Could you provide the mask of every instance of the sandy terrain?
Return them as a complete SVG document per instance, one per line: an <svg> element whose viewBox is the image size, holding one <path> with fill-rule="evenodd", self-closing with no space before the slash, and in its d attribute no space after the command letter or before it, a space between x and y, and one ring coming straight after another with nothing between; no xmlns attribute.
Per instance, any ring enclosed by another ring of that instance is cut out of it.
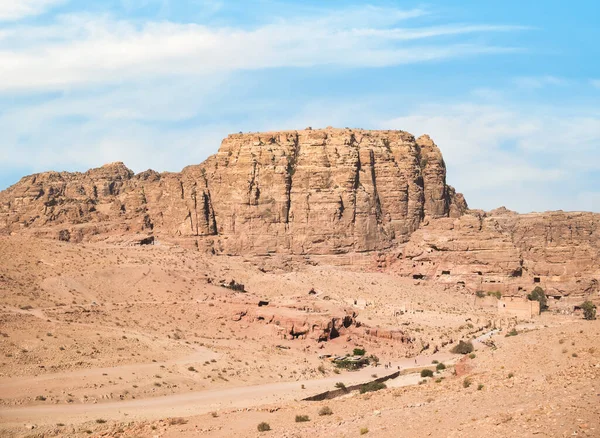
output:
<svg viewBox="0 0 600 438"><path fill-rule="evenodd" d="M369 436L573 436L600 436L600 322L548 313L527 322L496 314L495 308L478 306L473 296L458 287L444 287L376 271L363 261L353 266L326 257L305 259L286 257L245 258L208 255L174 245L128 247L103 243L78 244L0 236L0 429L2 436L325 436L359 436L365 428ZM350 386L394 373L400 368L404 374L386 383L389 388L366 394L353 392L331 400L310 403L301 399L335 388L337 381ZM379 365L353 372L337 369L325 356L351 353L357 347L379 357ZM448 353L459 340L476 338L473 358ZM436 360L446 363L447 369L423 380L416 371ZM334 321L340 335L319 341ZM244 285L245 293L220 286L233 280ZM260 433L256 427L262 420L269 423L272 431ZM323 405L331 408L333 415L317 415ZM309 415L309 422L294 422L297 414ZM505 337L515 327L519 335ZM483 344L491 338L496 349Z"/></svg>

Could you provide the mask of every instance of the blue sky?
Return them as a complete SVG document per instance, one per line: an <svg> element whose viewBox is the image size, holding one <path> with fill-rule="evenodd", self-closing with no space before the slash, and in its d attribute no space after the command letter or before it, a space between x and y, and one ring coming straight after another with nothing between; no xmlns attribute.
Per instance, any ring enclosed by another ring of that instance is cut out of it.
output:
<svg viewBox="0 0 600 438"><path fill-rule="evenodd" d="M417 2L162 0L0 0L0 189L6 188L24 175L45 170L81 171L113 161L123 161L134 170L178 171L186 165L198 163L217 150L221 140L227 133L329 126L406 130L416 135L429 133L441 148L448 166L448 182L464 193L471 208L491 209L502 205L521 212L563 209L600 211L600 11L597 1L445 1Z"/></svg>

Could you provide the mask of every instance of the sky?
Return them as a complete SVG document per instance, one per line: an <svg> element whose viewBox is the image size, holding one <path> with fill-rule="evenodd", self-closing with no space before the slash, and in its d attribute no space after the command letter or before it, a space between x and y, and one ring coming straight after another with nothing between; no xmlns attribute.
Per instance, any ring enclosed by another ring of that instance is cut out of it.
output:
<svg viewBox="0 0 600 438"><path fill-rule="evenodd" d="M118 160L134 170L178 171L187 165L199 163L217 151L222 138L231 133L333 126L372 129L402 129L415 135L430 134L442 151L448 168L448 182L465 195L470 207L488 210L502 206L518 211L571 210L600 211L600 2L592 0L501 1L451 0L423 2L326 0L95 0L0 0L0 190L12 185L25 175L48 170L82 171Z"/></svg>

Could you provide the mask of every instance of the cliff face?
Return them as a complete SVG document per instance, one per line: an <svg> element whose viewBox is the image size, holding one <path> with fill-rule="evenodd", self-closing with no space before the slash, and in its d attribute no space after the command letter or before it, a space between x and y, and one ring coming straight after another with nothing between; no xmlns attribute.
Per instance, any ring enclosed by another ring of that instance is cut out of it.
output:
<svg viewBox="0 0 600 438"><path fill-rule="evenodd" d="M202 164L185 168L181 173L158 173L150 171L135 175L120 162L82 173L62 173L50 172L26 177L0 195L0 212L3 228L9 232L28 229L69 240L82 240L93 234L115 231L142 231L173 236L212 236L215 251L235 254L246 253L290 252L297 254L321 254L384 249L395 243L407 241L425 218L458 217L467 209L464 198L445 183L446 171L441 152L427 135L418 139L403 131L376 131L327 129L268 133L231 135L224 140L217 154Z"/></svg>
<svg viewBox="0 0 600 438"><path fill-rule="evenodd" d="M21 181L0 194L0 234L25 233L76 242L117 236L140 240L150 235L187 241L220 254L337 254L376 251L379 265L405 275L434 280L451 286L524 295L538 283L554 295L596 296L600 290L600 214L556 212L520 215L502 208L488 213L468 210L463 196L446 184L446 169L440 150L427 135L417 139L404 131L372 131L341 129L309 130L230 135L222 143L218 153L201 164L187 167L180 173L158 173L151 170L135 175L120 162L82 173L50 172L25 177Z"/></svg>
<svg viewBox="0 0 600 438"><path fill-rule="evenodd" d="M566 295L597 297L600 290L600 215L591 213L548 212L520 215L505 209L499 209L491 212L471 211L457 219L442 219L427 221L412 236L391 268L404 275L434 280L449 285L490 292L497 291L512 295L523 295L539 285L550 295L558 299Z"/></svg>

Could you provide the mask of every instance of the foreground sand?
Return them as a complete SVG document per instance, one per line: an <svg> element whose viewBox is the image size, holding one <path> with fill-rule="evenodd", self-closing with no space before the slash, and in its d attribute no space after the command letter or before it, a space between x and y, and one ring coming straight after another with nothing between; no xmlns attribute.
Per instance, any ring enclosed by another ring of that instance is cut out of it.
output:
<svg viewBox="0 0 600 438"><path fill-rule="evenodd" d="M444 288L354 266L335 267L328 259L297 260L292 258L252 259L208 256L173 246L129 248L99 244L83 245L11 237L0 239L0 297L0 431L2 436L290 436L359 436L362 428L370 436L600 436L600 321L584 321L570 316L546 314L529 322L496 316L494 309L475 307L472 296L459 288ZM334 388L336 383L359 384L394 372L400 367L406 374L387 382L388 389L363 395L352 393L326 402L302 402L303 398ZM356 372L338 371L321 355L349 353L358 346L379 357L381 365ZM308 320L315 327L349 314L355 315L352 325L338 338L317 343L319 329L293 340L286 332ZM460 339L478 338L496 327L503 331L492 335L496 350L476 341L475 358L452 355L447 350ZM408 368L430 365L434 359L448 364L448 370L424 381ZM242 294L218 285L233 279L246 285L247 292ZM257 424L263 421L270 423L271 432L258 433ZM389 334L399 330L412 340L408 344ZM318 416L323 405L330 407L334 415ZM309 415L310 422L295 423L295 415ZM513 326L520 334L504 337Z"/></svg>

